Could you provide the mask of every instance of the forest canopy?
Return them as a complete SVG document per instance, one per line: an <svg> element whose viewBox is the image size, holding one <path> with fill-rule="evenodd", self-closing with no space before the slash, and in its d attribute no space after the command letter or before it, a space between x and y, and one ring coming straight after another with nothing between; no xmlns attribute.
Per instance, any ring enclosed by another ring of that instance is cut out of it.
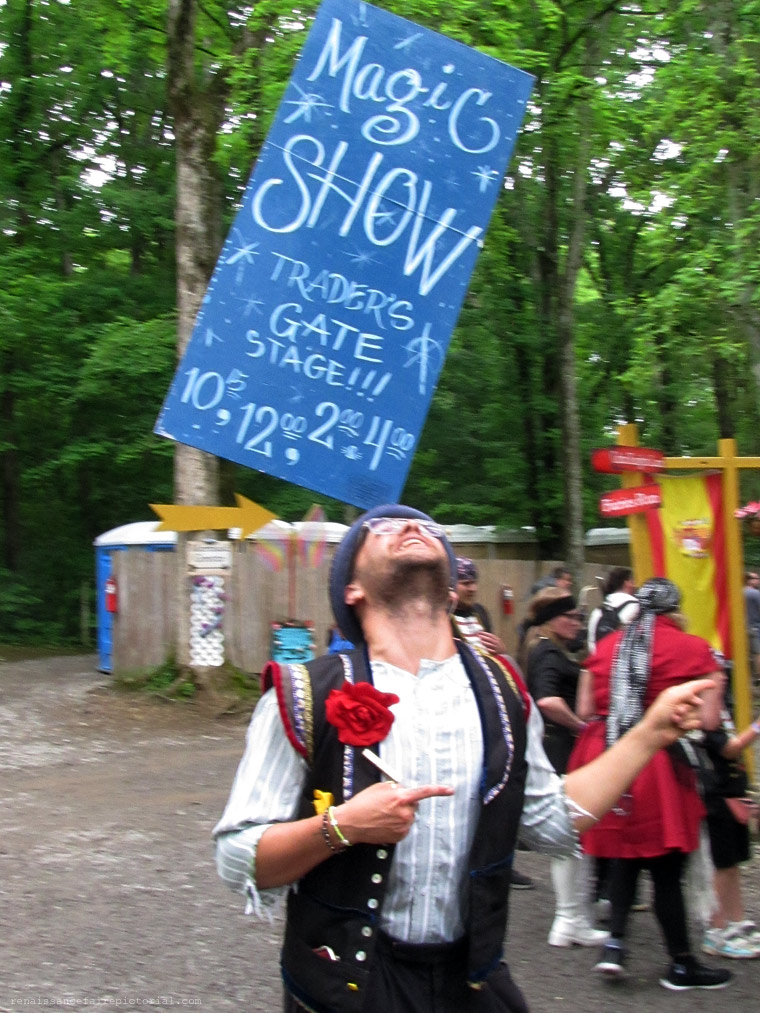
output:
<svg viewBox="0 0 760 1013"><path fill-rule="evenodd" d="M535 527L543 556L578 558L582 528L599 525L597 501L610 482L589 468L590 449L613 442L619 423L637 422L642 442L672 455L713 454L719 437L736 437L741 454L760 454L760 0L677 0L670 4L606 2L386 0L380 5L531 73L537 80L403 496L443 521ZM150 517L148 502L172 502L174 447L151 432L177 362L176 127L167 14L191 35L193 115L207 170L204 212L212 242L210 273L317 5L264 0L254 6L185 0L0 0L0 244L0 637L65 641L77 636L81 588L93 586L93 537L117 525ZM222 464L220 498L229 503L235 490L294 521L318 498L332 520L345 520L345 505L243 468ZM760 479L744 474L743 500L760 497Z"/></svg>

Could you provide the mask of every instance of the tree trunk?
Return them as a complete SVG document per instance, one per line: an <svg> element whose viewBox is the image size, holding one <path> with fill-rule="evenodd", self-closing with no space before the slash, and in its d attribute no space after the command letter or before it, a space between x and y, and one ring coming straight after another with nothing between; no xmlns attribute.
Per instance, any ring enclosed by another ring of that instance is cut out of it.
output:
<svg viewBox="0 0 760 1013"><path fill-rule="evenodd" d="M174 121L176 160L176 209L175 213L177 274L178 352L181 357L188 343L219 250L219 220L217 190L211 168L217 121L213 114L214 96L208 85L203 91L197 86L195 66L195 30L198 0L170 0L168 14L168 87L170 107ZM181 504L213 505L218 502L219 464L217 457L178 443L175 449L174 489L175 502ZM176 660L180 668L187 668L196 684L208 685L207 673L192 669L190 663L190 585L185 566L187 536L180 534L177 541L178 577L177 595L178 609Z"/></svg>
<svg viewBox="0 0 760 1013"><path fill-rule="evenodd" d="M21 536L19 517L19 473L18 458L15 445L16 422L15 413L15 395L11 389L6 388L0 397L0 418L4 435L4 448L0 456L0 502L2 510L2 528L4 535L2 563L5 568L12 572L17 570L19 563ZM9 355L3 361L3 375L6 379L14 374Z"/></svg>
<svg viewBox="0 0 760 1013"><path fill-rule="evenodd" d="M581 426L578 400L574 334L574 302L577 279L581 265L586 225L586 198L591 129L589 103L585 100L580 107L577 121L580 134L572 190L572 209L570 213L568 250L563 275L560 280L557 329L561 367L563 452L564 456L564 480L566 511L566 564L576 578L582 571L585 560L583 510L583 465L581 457Z"/></svg>
<svg viewBox="0 0 760 1013"><path fill-rule="evenodd" d="M736 388L736 384L732 375L733 371L725 359L715 352L712 358L713 381L714 393L720 438L735 438L734 412L734 396Z"/></svg>

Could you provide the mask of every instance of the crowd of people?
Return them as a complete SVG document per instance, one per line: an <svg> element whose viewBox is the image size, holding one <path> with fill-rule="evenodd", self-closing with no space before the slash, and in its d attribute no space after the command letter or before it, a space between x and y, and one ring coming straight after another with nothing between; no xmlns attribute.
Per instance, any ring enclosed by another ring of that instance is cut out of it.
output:
<svg viewBox="0 0 760 1013"><path fill-rule="evenodd" d="M654 911L668 955L659 983L673 991L722 988L731 982L728 968L704 965L690 937L689 899L683 887L685 869L706 827L715 871L701 951L728 959L760 957L760 934L743 909L739 868L749 855L748 823L753 813L740 756L760 732L760 724L736 732L725 704L723 661L705 641L686 632L677 587L661 577L634 588L631 570L617 567L607 576L603 600L587 624L572 594L572 575L562 566L534 588L521 628L517 663L510 658L478 598L478 570L473 560L456 557L443 528L412 507L389 505L370 510L352 525L335 553L328 592L341 643L308 665L269 664L227 806L214 832L219 873L259 916L285 896L286 927L281 959L285 1011L315 1010L360 1013L495 1011L526 1013L528 1005L503 956L510 889L534 885L513 867L518 846L549 854L556 905L547 945L600 947L595 969L606 980L626 976L626 928L642 869L651 877ZM596 925L591 902L600 897L608 911L608 926Z"/></svg>

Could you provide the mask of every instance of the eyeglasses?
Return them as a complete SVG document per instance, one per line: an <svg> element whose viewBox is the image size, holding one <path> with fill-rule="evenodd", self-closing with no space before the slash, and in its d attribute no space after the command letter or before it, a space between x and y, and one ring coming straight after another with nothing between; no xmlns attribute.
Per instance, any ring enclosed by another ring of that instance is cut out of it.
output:
<svg viewBox="0 0 760 1013"><path fill-rule="evenodd" d="M392 535L401 531L412 521L429 536L440 539L444 538L445 532L442 526L432 521L418 518L388 517L376 517L365 521L362 526L374 535L383 536Z"/></svg>

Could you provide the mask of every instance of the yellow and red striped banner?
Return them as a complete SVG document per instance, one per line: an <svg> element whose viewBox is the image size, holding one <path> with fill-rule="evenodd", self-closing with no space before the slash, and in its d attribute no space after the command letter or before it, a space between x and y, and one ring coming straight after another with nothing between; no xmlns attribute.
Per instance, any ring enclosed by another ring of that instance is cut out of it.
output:
<svg viewBox="0 0 760 1013"><path fill-rule="evenodd" d="M726 584L726 550L722 512L721 473L710 472L683 476L658 476L653 480L661 487L662 507L646 513L655 575L667 577L679 587L682 595L682 611L689 621L688 631L701 637L731 658L728 600Z"/></svg>

